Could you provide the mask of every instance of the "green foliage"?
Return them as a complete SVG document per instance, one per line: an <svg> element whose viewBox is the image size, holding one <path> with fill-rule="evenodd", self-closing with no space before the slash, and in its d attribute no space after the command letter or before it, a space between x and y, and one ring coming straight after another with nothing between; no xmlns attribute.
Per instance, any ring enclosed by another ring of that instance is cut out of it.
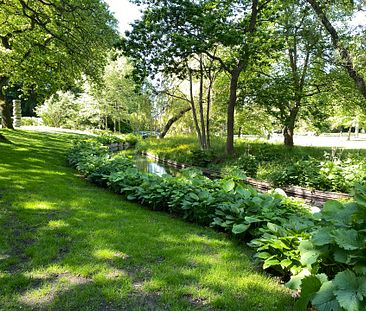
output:
<svg viewBox="0 0 366 311"><path fill-rule="evenodd" d="M267 269L269 268L276 271L279 275L283 275L287 277L299 274L305 267L301 260L299 245L303 239L309 238L309 232L312 227L313 229L314 224L310 217L306 218L297 216L290 216L289 219L284 219L277 225L269 221L266 224L267 227L263 227L259 230L262 236L251 241L248 245L256 249L257 251L255 257L263 261L263 269Z"/></svg>
<svg viewBox="0 0 366 311"><path fill-rule="evenodd" d="M270 179L276 186L291 185L296 185L323 190L345 192L349 192L356 182L363 182L366 178L366 167L363 160L356 158L347 158L343 160L336 158L330 159L326 156L324 161L311 158L307 160L300 160L288 165L284 171L275 171L270 175Z"/></svg>
<svg viewBox="0 0 366 311"><path fill-rule="evenodd" d="M80 108L77 103L75 95L70 92L58 92L45 101L43 105L36 107L36 112L46 126L56 127L73 128L79 128L77 121L78 116L80 112Z"/></svg>
<svg viewBox="0 0 366 311"><path fill-rule="evenodd" d="M211 150L193 149L195 150L191 150L191 154L190 159L192 163L194 163L195 166L202 167L207 167L215 158L215 156Z"/></svg>
<svg viewBox="0 0 366 311"><path fill-rule="evenodd" d="M4 94L9 86L20 81L25 92L31 88L40 93L51 95L57 90L68 88L74 85L76 80L80 80L83 74L95 80L99 79L105 63L108 51L118 38L116 30L116 22L104 2L97 0L84 1L80 0L66 1L35 1L31 2L21 1L2 1L0 15L1 32L0 49L0 97Z"/></svg>
<svg viewBox="0 0 366 311"><path fill-rule="evenodd" d="M110 132L106 131L104 131L101 133L96 137L97 141L104 145L108 145L116 143L120 143L124 142L124 139L120 136L115 135Z"/></svg>
<svg viewBox="0 0 366 311"><path fill-rule="evenodd" d="M21 120L21 125L24 126L38 126L43 125L41 118L31 117L22 117Z"/></svg>
<svg viewBox="0 0 366 311"><path fill-rule="evenodd" d="M336 201L329 201L324 205L323 209L319 214L319 222L316 229L312 232L310 238L301 242L299 247L301 258L301 263L307 267L316 278L320 274L325 273L327 278L322 280L320 288L307 289L301 294L313 297L311 300L314 306L321 310L327 311L334 310L360 311L365 309L366 305L366 223L366 192L365 187L357 185L354 191L354 201L350 203L342 204Z"/></svg>
<svg viewBox="0 0 366 311"><path fill-rule="evenodd" d="M248 154L246 155L240 156L237 161L238 165L238 166L247 176L252 177L256 177L256 176L258 169L259 163L254 155L250 154Z"/></svg>
<svg viewBox="0 0 366 311"><path fill-rule="evenodd" d="M237 156L233 158L226 158L222 147L223 141L217 138L212 141L212 147L210 151L200 153L204 165L215 171L221 171L225 176L242 170L242 174L271 182L275 186L294 185L327 191L350 192L356 182L363 182L366 178L366 164L364 150L343 150L339 152L330 148L302 147L285 148L281 145L271 144L261 142L237 141ZM174 137L161 140L147 139L138 143L137 150L144 150L162 157L195 166L196 161L200 161L199 157L193 158L190 150L196 150L195 139L190 137Z"/></svg>

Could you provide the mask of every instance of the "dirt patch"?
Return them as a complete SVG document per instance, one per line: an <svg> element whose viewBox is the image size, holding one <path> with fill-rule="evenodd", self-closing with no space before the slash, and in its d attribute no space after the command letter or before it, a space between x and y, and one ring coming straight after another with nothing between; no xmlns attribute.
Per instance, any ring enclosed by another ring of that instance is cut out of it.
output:
<svg viewBox="0 0 366 311"><path fill-rule="evenodd" d="M195 298L191 295L189 294L185 294L187 295L183 295L183 299L188 301L192 306L193 309L195 310L199 309L200 310L214 310L207 304L209 303L207 299L202 297Z"/></svg>
<svg viewBox="0 0 366 311"><path fill-rule="evenodd" d="M23 304L30 307L35 308L42 308L53 302L56 297L70 289L73 286L82 286L88 284L92 282L92 280L79 275L74 275L70 273L66 272L64 273L56 274L52 274L46 277L42 281L38 283L36 288L34 287L26 292L20 297L19 301Z"/></svg>

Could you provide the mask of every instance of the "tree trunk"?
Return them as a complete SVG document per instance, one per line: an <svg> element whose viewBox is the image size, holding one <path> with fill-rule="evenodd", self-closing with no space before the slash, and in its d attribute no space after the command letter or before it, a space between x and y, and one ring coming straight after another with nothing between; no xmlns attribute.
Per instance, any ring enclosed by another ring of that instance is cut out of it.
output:
<svg viewBox="0 0 366 311"><path fill-rule="evenodd" d="M201 130L198 122L197 115L194 98L193 89L193 81L192 72L190 68L188 68L189 72L190 93L190 101L192 112L194 122L196 130L199 143L199 144L201 148L203 147Z"/></svg>
<svg viewBox="0 0 366 311"><path fill-rule="evenodd" d="M3 128L14 129L11 114L12 109L12 105L11 101L7 101L3 96L0 96L0 110L2 117L2 126Z"/></svg>
<svg viewBox="0 0 366 311"><path fill-rule="evenodd" d="M204 93L203 86L203 82L204 84L203 78L204 80L203 74L204 76L203 67L203 60L201 55L200 60L200 73L199 92L199 108L200 120L200 124L202 136L202 149L206 149L208 148L207 144L206 129L204 113L203 102L203 91Z"/></svg>
<svg viewBox="0 0 366 311"><path fill-rule="evenodd" d="M192 109L192 107L188 107L178 112L178 114L177 114L168 120L168 121L164 127L163 131L160 133L159 138L164 138L171 127L172 125L182 117L183 117L184 114Z"/></svg>
<svg viewBox="0 0 366 311"><path fill-rule="evenodd" d="M226 154L228 155L232 155L234 150L234 114L237 97L237 90L239 77L241 70L242 69L237 69L232 72L230 82L230 95L227 107L227 133L226 150Z"/></svg>
<svg viewBox="0 0 366 311"><path fill-rule="evenodd" d="M294 146L294 142L293 138L294 136L294 132L296 120L300 107L300 101L298 102L296 102L295 107L292 108L290 112L290 114L287 125L284 126L283 132L284 138L284 142L285 146L292 147Z"/></svg>
<svg viewBox="0 0 366 311"><path fill-rule="evenodd" d="M366 100L366 85L365 81L353 64L353 60L351 54L344 45L343 47L338 34L336 30L330 22L317 1L315 0L306 0L312 7L315 12L330 35L331 37L333 46L338 50L342 59L345 63L345 66L349 76L353 79L359 91Z"/></svg>
<svg viewBox="0 0 366 311"><path fill-rule="evenodd" d="M283 130L284 140L284 145L288 147L293 147L294 145L293 137L294 133L294 128L291 128L287 126L285 126Z"/></svg>
<svg viewBox="0 0 366 311"><path fill-rule="evenodd" d="M207 147L209 148L211 147L210 128L210 118L211 102L212 86L213 82L210 76L210 80L207 93L207 100L206 119L206 127L207 143Z"/></svg>
<svg viewBox="0 0 366 311"><path fill-rule="evenodd" d="M348 134L347 141L350 141L351 140L352 126L351 124L348 131Z"/></svg>
<svg viewBox="0 0 366 311"><path fill-rule="evenodd" d="M11 115L12 108L12 104L11 101L7 101L5 92L4 87L7 86L9 79L6 77L0 77L0 112L2 116L2 118L1 123L3 128L6 128L13 129L13 125Z"/></svg>

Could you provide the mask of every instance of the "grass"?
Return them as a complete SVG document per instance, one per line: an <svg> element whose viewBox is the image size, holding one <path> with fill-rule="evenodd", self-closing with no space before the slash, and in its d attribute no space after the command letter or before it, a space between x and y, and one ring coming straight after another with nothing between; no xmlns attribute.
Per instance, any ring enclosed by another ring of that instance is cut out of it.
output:
<svg viewBox="0 0 366 311"><path fill-rule="evenodd" d="M75 135L4 130L0 132L8 139L0 144L0 310L205 310L293 310L293 301L289 292L274 280L257 271L251 260L251 254L246 247L228 239L225 235L209 229L189 224L165 214L146 210L142 206L124 201L121 197L89 184L66 165L65 154Z"/></svg>

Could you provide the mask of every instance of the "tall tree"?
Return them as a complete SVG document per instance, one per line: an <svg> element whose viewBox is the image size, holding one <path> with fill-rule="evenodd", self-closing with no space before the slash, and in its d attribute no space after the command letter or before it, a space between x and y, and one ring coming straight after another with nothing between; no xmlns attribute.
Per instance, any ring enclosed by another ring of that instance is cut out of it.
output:
<svg viewBox="0 0 366 311"><path fill-rule="evenodd" d="M327 4L328 6L328 1L324 1L324 2L316 0L306 0L311 6L325 28L330 35L334 48L338 51L349 76L353 79L357 88L364 98L366 99L366 84L364 76L360 72L354 64L354 60L350 51L347 46L343 41L340 35L328 17L326 13L325 9L323 5ZM344 10L348 9L363 8L365 9L365 1L344 1L341 5ZM335 5L340 5L339 3L335 3Z"/></svg>
<svg viewBox="0 0 366 311"><path fill-rule="evenodd" d="M321 82L319 76L323 75L324 65L324 51L327 47L327 42L323 38L320 26L314 23L314 17L309 13L309 9L306 7L299 8L294 2L289 4L284 10L282 15L278 20L278 40L283 42L283 49L279 52L278 57L271 69L264 73L259 73L256 78L252 79L250 93L254 94L254 101L266 108L268 112L276 118L282 126L284 138L284 144L287 146L294 146L293 136L297 120L301 112L312 104L309 98L325 90L325 84Z"/></svg>
<svg viewBox="0 0 366 311"><path fill-rule="evenodd" d="M47 89L49 93L71 84L80 77L82 73L94 78L98 77L106 60L106 53L117 38L115 27L116 23L109 11L107 6L102 0L66 0L62 1L52 0L33 1L16 0L1 1L0 21L0 108L3 118L3 127L12 127L9 108L10 104L6 99L7 88L15 83L19 83L25 88L31 86L35 89L39 87Z"/></svg>

